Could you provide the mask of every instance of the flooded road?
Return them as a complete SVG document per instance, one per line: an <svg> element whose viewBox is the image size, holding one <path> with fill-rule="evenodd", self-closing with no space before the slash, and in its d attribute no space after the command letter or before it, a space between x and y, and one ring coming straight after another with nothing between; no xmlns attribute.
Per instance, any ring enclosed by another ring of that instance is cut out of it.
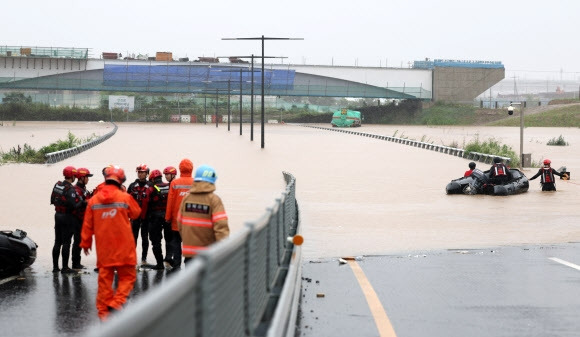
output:
<svg viewBox="0 0 580 337"><path fill-rule="evenodd" d="M233 231L258 218L280 193L284 185L281 171L288 171L297 178L297 197L301 212L303 233L306 239L304 255L308 258L387 253L397 251L436 248L460 248L527 243L556 243L580 240L580 214L574 207L580 199L579 188L575 172L580 172L580 158L577 154L580 143L580 130L576 128L526 128L524 151L531 153L534 162L549 156L554 167L567 166L573 180L557 182L558 193L540 193L539 179L531 181L528 193L509 197L445 195L445 186L451 180L461 176L467 168L467 159L381 140L295 125L266 125L265 149L260 148L259 122L255 127L254 142L249 142L249 126L245 124L242 137L236 125L227 132L227 125L155 124L120 124L117 134L106 142L77 156L52 165L9 164L0 166L6 192L0 195L3 211L0 215L1 229L23 228L39 245L39 258L33 267L49 270L53 235L53 208L49 203L49 195L53 184L61 178L62 168L67 165L89 168L95 175L87 184L90 190L102 181L101 168L112 163L125 167L129 183L136 179L135 166L144 163L155 170L170 165L177 166L181 158L190 158L196 166L203 164L213 165L218 172L217 191L224 201ZM364 126L356 131L390 136L394 135L448 145L454 142L460 147L478 135L482 141L492 137L519 150L519 129L504 127L452 127ZM4 149L29 141L29 134L51 141L65 138L69 130L76 135L101 134L111 131L100 124L18 122L0 128L0 145ZM546 146L547 140L561 135L569 142L570 146ZM529 178L538 169L523 170ZM478 162L478 167L484 170L489 166Z"/></svg>
<svg viewBox="0 0 580 337"><path fill-rule="evenodd" d="M281 171L288 171L296 177L298 202L300 209L304 260L344 256L377 255L434 249L466 249L533 244L554 244L580 241L580 213L576 210L580 197L580 185L576 179L580 170L580 128L527 128L525 132L524 153L532 153L533 162L549 157L555 168L566 165L571 174L572 181L557 181L558 193L541 192L538 180L531 181L528 193L505 197L481 195L471 196L444 194L447 182L464 174L469 160L441 153L377 139L294 125L266 125L265 149L260 148L259 122L255 127L254 141L250 143L249 126L245 124L242 137L236 125L227 132L227 125L153 124L119 123L117 134L105 142L77 156L53 165L7 164L0 166L4 192L0 194L0 230L23 229L39 244L38 257L27 277L13 288L16 292L0 298L3 322L13 321L26 327L27 319L17 319L24 305L26 317L38 320L39 329L25 330L36 336L45 328L58 335L76 335L88 325L98 322L94 305L97 275L93 272L73 277L52 274L51 252L54 236L54 209L48 202L53 183L62 178L62 169L68 165L89 168L95 175L87 184L90 190L102 181L100 170L110 163L122 166L127 172L127 185L136 178L135 166L145 164L154 169L162 169L168 165L177 166L182 158L190 158L196 166L209 163L218 171L217 193L223 199L233 233L246 222L258 219L285 187ZM378 126L364 126L355 131L391 136L395 135L441 144L462 146L477 136L482 140L493 137L519 151L519 128ZM37 148L67 137L68 130L78 137L105 134L111 130L110 125L97 123L18 122L0 127L0 145L3 151L27 143ZM165 279L152 272L140 273L135 294ZM570 146L547 146L545 142L561 134ZM95 254L83 257L82 263L91 268L95 265ZM63 317L76 317L79 310L85 313L65 324L59 320ZM538 169L524 169L525 174L530 178ZM478 162L478 167L484 170L490 166ZM29 291L47 296L33 297ZM64 297L69 299L64 305L59 299Z"/></svg>

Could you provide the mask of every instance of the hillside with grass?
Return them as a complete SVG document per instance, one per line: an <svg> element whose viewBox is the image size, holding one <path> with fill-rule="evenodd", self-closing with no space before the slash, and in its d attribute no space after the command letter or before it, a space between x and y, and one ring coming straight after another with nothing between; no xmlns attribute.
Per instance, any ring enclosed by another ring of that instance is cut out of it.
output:
<svg viewBox="0 0 580 337"><path fill-rule="evenodd" d="M549 109L545 109L536 113L533 109L524 109L524 123L525 127L580 127L580 103L570 103L572 104L552 105L548 105ZM520 126L520 116L518 111L512 116L500 120L488 122L486 125L495 126Z"/></svg>

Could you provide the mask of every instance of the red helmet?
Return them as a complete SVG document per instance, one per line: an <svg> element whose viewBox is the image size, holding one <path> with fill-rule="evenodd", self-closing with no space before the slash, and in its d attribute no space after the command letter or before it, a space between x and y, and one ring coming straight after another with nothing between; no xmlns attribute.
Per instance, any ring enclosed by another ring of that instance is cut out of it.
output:
<svg viewBox="0 0 580 337"><path fill-rule="evenodd" d="M161 171L157 170L153 170L149 176L149 180L152 181L156 179L157 178L161 178L162 176L162 175Z"/></svg>
<svg viewBox="0 0 580 337"><path fill-rule="evenodd" d="M76 177L78 178L85 177L91 177L93 176L87 168L78 168L77 171Z"/></svg>
<svg viewBox="0 0 580 337"><path fill-rule="evenodd" d="M106 168L105 173L105 180L107 181L109 180L114 181L120 184L123 184L126 180L126 178L124 170L118 166L110 166Z"/></svg>
<svg viewBox="0 0 580 337"><path fill-rule="evenodd" d="M550 165L551 164L551 160L547 159L546 158L543 162L544 165Z"/></svg>
<svg viewBox="0 0 580 337"><path fill-rule="evenodd" d="M166 167L163 171L163 174L171 174L175 175L177 174L177 170L176 168L172 166L170 166Z"/></svg>
<svg viewBox="0 0 580 337"><path fill-rule="evenodd" d="M74 167L70 166L66 166L63 170L63 176L66 178L73 178L76 176L77 172L77 171Z"/></svg>
<svg viewBox="0 0 580 337"><path fill-rule="evenodd" d="M102 173L103 177L106 177L106 170L110 167L115 166L112 164L110 164L108 165L102 169Z"/></svg>
<svg viewBox="0 0 580 337"><path fill-rule="evenodd" d="M138 166L137 165L136 172L147 172L145 173L149 174L150 170L147 165L143 164L142 164Z"/></svg>

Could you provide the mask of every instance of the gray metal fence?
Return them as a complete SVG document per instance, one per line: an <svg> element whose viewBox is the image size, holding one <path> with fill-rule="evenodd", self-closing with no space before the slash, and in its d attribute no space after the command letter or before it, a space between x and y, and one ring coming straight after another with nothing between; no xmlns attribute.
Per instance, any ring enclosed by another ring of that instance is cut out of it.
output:
<svg viewBox="0 0 580 337"><path fill-rule="evenodd" d="M301 248L287 239L299 233L299 212L295 197L296 180L290 173L282 172L286 183L286 189L270 208L257 221L245 223L244 228L200 254L181 271L171 277L163 285L148 292L106 323L90 330L88 336L122 337L135 336L143 337L162 336L229 337L242 336L294 336L300 290L301 272Z"/></svg>
<svg viewBox="0 0 580 337"><path fill-rule="evenodd" d="M465 149L451 147L413 140L405 138L379 135L368 133L354 131L349 128L330 128L307 125L302 125L302 126L326 130L346 133L356 135L379 139L421 148L443 153L489 164L493 162L493 157L499 157L507 166L511 162L511 158L469 151L463 150Z"/></svg>
<svg viewBox="0 0 580 337"><path fill-rule="evenodd" d="M93 147L103 142L113 136L116 132L118 128L114 122L111 122L114 126L113 130L106 134L93 140L75 147L55 152L52 152L45 155L46 163L52 164L63 160L76 155Z"/></svg>

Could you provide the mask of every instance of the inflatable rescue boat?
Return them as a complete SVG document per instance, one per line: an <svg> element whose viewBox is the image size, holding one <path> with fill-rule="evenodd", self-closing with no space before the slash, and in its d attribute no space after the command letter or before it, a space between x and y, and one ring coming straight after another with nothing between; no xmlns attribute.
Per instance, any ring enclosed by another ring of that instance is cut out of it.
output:
<svg viewBox="0 0 580 337"><path fill-rule="evenodd" d="M17 274L24 269L33 264L37 256L37 249L38 245L31 239L28 237L26 232L18 229L11 231L0 230L0 277L4 277Z"/></svg>
<svg viewBox="0 0 580 337"><path fill-rule="evenodd" d="M475 171L468 177L464 177L452 180L446 187L446 194L476 194L499 195L503 196L527 192L529 188L529 180L519 169L510 169L510 179L504 184L492 184L489 175L489 170L485 171Z"/></svg>

